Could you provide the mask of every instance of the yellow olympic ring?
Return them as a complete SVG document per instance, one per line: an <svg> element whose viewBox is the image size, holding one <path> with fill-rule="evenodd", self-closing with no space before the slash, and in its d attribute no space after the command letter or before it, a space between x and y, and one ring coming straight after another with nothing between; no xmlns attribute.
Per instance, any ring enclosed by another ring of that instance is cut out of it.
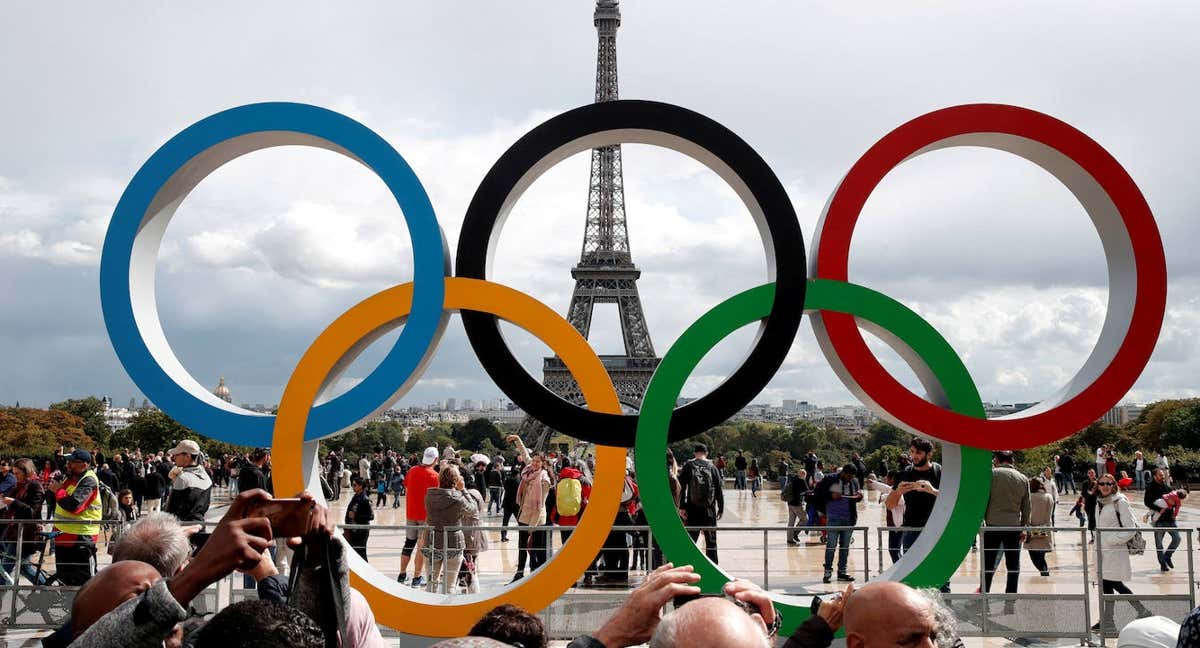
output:
<svg viewBox="0 0 1200 648"><path fill-rule="evenodd" d="M594 559L612 527L624 483L626 450L618 447L596 446L596 470L588 516L583 516L570 539L551 561L527 578L495 595L445 596L419 593L404 587L375 570L362 569L367 563L350 551L351 584L364 595L379 621L399 631L427 636L448 637L465 635L477 620L497 605L508 602L534 612L545 608L571 587ZM277 492L292 493L306 489L305 477L315 466L316 452L310 454L311 465L303 468L304 434L309 414L328 376L361 342L403 323L412 305L413 283L407 283L379 292L351 308L320 334L305 353L287 384L279 406L273 434L274 482ZM444 308L448 311L472 310L491 314L529 331L560 356L578 383L589 409L618 415L621 410L614 387L598 356L583 338L565 319L542 303L519 291L483 280L447 277ZM396 594L404 590L407 596L437 597L446 604L417 601Z"/></svg>

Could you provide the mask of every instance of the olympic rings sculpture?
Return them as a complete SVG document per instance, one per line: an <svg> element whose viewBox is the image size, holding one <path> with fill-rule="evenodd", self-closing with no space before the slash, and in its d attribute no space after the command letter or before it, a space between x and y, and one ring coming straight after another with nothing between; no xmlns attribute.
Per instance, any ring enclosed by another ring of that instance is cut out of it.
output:
<svg viewBox="0 0 1200 648"><path fill-rule="evenodd" d="M716 592L728 578L688 537L670 498L662 457L665 447L721 423L753 399L779 368L807 311L824 354L843 382L878 415L902 428L943 442L943 479L934 512L918 541L881 578L931 586L947 581L967 553L983 516L990 484L990 449L1025 449L1065 437L1098 418L1122 397L1145 367L1158 336L1165 310L1166 271L1161 239L1151 211L1134 181L1106 150L1070 125L1035 111L1008 105L976 104L936 110L898 127L869 149L842 179L821 216L808 265L796 214L779 180L760 155L733 132L705 116L667 103L623 100L587 105L553 117L518 140L485 175L467 210L457 252L457 276L450 276L448 247L423 186L399 153L368 128L336 112L303 104L269 103L241 106L207 117L170 138L136 173L116 207L103 247L100 289L106 326L118 356L134 382L162 410L208 437L244 445L272 445L275 486L283 493L315 488L318 440L353 427L393 404L420 378L453 311L460 311L470 343L485 369L506 395L541 422L596 445L596 474L588 512L561 551L536 573L493 594L441 595L403 587L348 551L353 583L366 597L380 621L403 632L429 636L458 636L498 603L513 603L534 611L545 608L573 585L603 544L614 519L624 479L626 448L633 448L646 514L668 561L696 566L705 592ZM1034 408L1009 417L987 420L973 379L948 343L918 315L884 295L848 282L848 252L856 220L868 196L892 167L921 153L952 146L984 146L1014 153L1048 170L1079 198L1101 237L1109 273L1108 312L1095 350L1072 380ZM289 379L276 416L251 413L217 399L190 376L171 350L157 317L153 279L158 248L169 220L190 191L218 166L256 149L297 144L328 149L355 159L379 175L400 205L413 243L414 281L386 289L349 309L316 338ZM549 168L575 152L630 141L664 146L694 158L721 176L743 200L763 236L769 282L729 298L698 319L663 356L638 415L622 415L612 383L589 343L561 316L528 295L486 280L502 221L527 187ZM562 359L581 387L587 408L560 399L525 372L502 341L499 319L522 327L543 341ZM681 408L674 405L684 382L707 351L732 331L755 322L761 327L755 345L742 365L711 393ZM348 392L318 406L313 403L367 345L400 325L404 330L377 369ZM930 398L917 397L888 374L865 345L860 327L879 336L909 362ZM809 613L800 600L776 595L788 635Z"/></svg>

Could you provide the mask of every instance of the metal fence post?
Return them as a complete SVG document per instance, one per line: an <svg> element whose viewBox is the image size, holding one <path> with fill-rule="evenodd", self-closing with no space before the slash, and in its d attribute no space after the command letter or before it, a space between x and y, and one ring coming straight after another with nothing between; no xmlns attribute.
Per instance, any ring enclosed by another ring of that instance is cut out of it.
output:
<svg viewBox="0 0 1200 648"><path fill-rule="evenodd" d="M977 530L977 536L976 540L978 552L980 568L980 586L979 590L981 594L982 606L981 633L985 636L990 636L990 609L989 588L987 587L986 576L988 569L992 566L988 564L987 554L984 548L984 534L983 527Z"/></svg>
<svg viewBox="0 0 1200 648"><path fill-rule="evenodd" d="M1088 532L1086 527L1080 527L1080 543L1082 559L1082 591L1084 603L1084 628L1081 635L1085 637L1089 636L1091 625L1089 582L1088 539Z"/></svg>
<svg viewBox="0 0 1200 648"><path fill-rule="evenodd" d="M1189 595L1190 599L1189 604L1192 608L1196 608L1196 586L1194 566L1193 545L1193 528L1185 529L1188 566L1187 576L1189 585Z"/></svg>
<svg viewBox="0 0 1200 648"><path fill-rule="evenodd" d="M16 566L14 567L13 582L14 586L20 586L20 580L21 556L22 550L24 525L18 525L18 529L16 549ZM11 590L11 605L10 618L11 624L16 624L17 620L17 610L18 588Z"/></svg>
<svg viewBox="0 0 1200 648"><path fill-rule="evenodd" d="M1096 549L1097 579L1098 593L1098 603L1100 620L1098 625L1100 626L1099 636L1101 647L1105 646L1106 642L1104 620L1104 616L1105 594L1103 590L1103 562L1102 539L1102 532L1098 527L1094 532L1094 538Z"/></svg>
<svg viewBox="0 0 1200 648"><path fill-rule="evenodd" d="M769 589L769 561L768 538L768 530L764 528L763 531L763 583L762 585L763 589Z"/></svg>
<svg viewBox="0 0 1200 648"><path fill-rule="evenodd" d="M864 562L863 566L864 582L870 579L869 557L869 528L863 526L862 530L864 534L864 547L863 545Z"/></svg>

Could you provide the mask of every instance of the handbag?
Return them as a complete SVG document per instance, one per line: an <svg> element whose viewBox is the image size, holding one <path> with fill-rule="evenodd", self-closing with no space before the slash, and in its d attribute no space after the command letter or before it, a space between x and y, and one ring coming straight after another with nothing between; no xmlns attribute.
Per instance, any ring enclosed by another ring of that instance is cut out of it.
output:
<svg viewBox="0 0 1200 648"><path fill-rule="evenodd" d="M1140 530L1137 530L1136 520L1134 523L1134 535L1125 542L1129 555L1144 555L1147 544L1146 541ZM1119 526L1125 528L1122 522L1118 506L1115 510Z"/></svg>

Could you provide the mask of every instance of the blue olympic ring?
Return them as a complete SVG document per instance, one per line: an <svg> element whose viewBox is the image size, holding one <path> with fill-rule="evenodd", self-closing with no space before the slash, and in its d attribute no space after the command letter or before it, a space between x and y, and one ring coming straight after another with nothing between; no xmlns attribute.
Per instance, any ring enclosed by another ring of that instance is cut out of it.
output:
<svg viewBox="0 0 1200 648"><path fill-rule="evenodd" d="M133 381L151 401L182 423L214 439L242 445L270 446L275 417L249 412L218 399L187 373L166 342L155 306L154 271L160 243L170 218L191 189L220 165L252 151L283 145L306 145L336 151L361 163L381 178L401 207L412 242L414 259L412 311L400 335L379 366L351 390L315 408L307 423L304 440L318 439L348 429L382 409L417 378L436 347L448 317L444 310L444 277L450 274L448 247L427 194L410 166L394 148L369 128L339 113L306 104L272 102L241 106L212 115L183 130L158 149L138 171L120 198L105 238L100 267L100 293L105 324L116 353Z"/></svg>

